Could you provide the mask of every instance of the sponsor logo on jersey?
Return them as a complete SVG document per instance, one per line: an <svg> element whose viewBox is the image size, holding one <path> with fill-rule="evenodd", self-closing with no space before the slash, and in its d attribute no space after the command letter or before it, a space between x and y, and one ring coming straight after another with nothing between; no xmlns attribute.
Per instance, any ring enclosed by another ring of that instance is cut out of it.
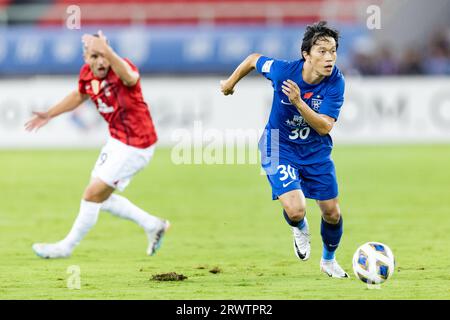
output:
<svg viewBox="0 0 450 320"><path fill-rule="evenodd" d="M97 104L99 112L104 113L110 113L114 112L114 108L113 106L109 106L104 102L102 100L99 96L97 99Z"/></svg>
<svg viewBox="0 0 450 320"><path fill-rule="evenodd" d="M302 116L298 115L294 115L292 120L287 119L285 122L288 126L297 128L307 126L309 125L307 123Z"/></svg>

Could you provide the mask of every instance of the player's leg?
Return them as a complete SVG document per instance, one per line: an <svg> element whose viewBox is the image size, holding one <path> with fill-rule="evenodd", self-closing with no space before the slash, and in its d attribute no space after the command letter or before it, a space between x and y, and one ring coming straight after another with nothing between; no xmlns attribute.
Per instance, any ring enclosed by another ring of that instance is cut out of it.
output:
<svg viewBox="0 0 450 320"><path fill-rule="evenodd" d="M155 147L152 146L146 149L139 149L128 146L112 138L102 151L102 153L92 173L92 177L97 177L104 181L109 185L114 187L120 191L124 191L134 176L148 165L153 156ZM117 217L130 220L134 222L143 228L148 238L147 255L153 255L161 244L162 238L170 225L168 221L154 216L138 207L121 195L113 194L102 203L101 209L108 212Z"/></svg>
<svg viewBox="0 0 450 320"><path fill-rule="evenodd" d="M117 217L133 221L134 222L144 229L148 238L148 242L147 255L153 255L161 244L162 237L169 227L170 225L169 221L154 216L140 208L123 196L117 194L113 194L106 200L102 204L100 209L108 212Z"/></svg>
<svg viewBox="0 0 450 320"><path fill-rule="evenodd" d="M286 221L292 228L293 234L293 238L294 252L299 259L305 261L309 259L310 253L310 237L308 223L305 215L306 213L306 200L301 189L296 189L280 195L278 198L283 208L283 214Z"/></svg>
<svg viewBox="0 0 450 320"><path fill-rule="evenodd" d="M85 190L81 201L78 215L70 231L64 239L54 244L34 244L33 249L37 255L43 258L61 258L70 256L73 250L79 243L92 227L96 224L102 202L109 198L114 189L99 179L93 179Z"/></svg>
<svg viewBox="0 0 450 320"><path fill-rule="evenodd" d="M322 213L321 230L321 234L323 242L323 253L321 261L321 270L326 273L331 277L342 278L348 278L348 274L340 267L335 258L335 253L339 245L343 232L343 219L341 215L337 197L329 200L318 200L317 202Z"/></svg>
<svg viewBox="0 0 450 320"><path fill-rule="evenodd" d="M97 178L92 180L84 192L80 207L79 213L71 230L64 240L62 240L62 244L63 244L72 250L82 239L92 227L96 224L102 203L114 192L114 188L113 188L101 180Z"/></svg>
<svg viewBox="0 0 450 320"><path fill-rule="evenodd" d="M307 220L305 216L306 201L300 185L300 177L294 164L287 159L281 158L277 163L276 167L267 169L263 166L267 174L268 180L272 188L272 200L278 199L283 208L283 215L289 225L291 226L293 234L293 241L294 251L297 257L302 260L307 260L310 255L310 238Z"/></svg>
<svg viewBox="0 0 450 320"><path fill-rule="evenodd" d="M287 153L285 156L280 153L278 137L278 130L266 130L259 142L258 146L261 153L261 164L267 175L267 177L272 189L272 200L278 199L283 208L283 216L292 229L293 235L293 243L295 255L301 260L307 260L310 255L310 237L308 225L305 215L306 205L306 201L300 185L300 178L297 167L291 160L292 154Z"/></svg>
<svg viewBox="0 0 450 320"><path fill-rule="evenodd" d="M302 177L301 185L306 197L316 200L322 212L322 217L321 232L323 244L323 256L320 264L321 270L330 276L340 278L346 278L348 276L337 263L334 254L337 248L343 232L342 225L343 220L341 218L338 202L338 187L333 160L329 160L322 163L304 166L300 170Z"/></svg>
<svg viewBox="0 0 450 320"><path fill-rule="evenodd" d="M341 238L343 233L343 220L341 216L338 201L338 197L333 199L321 201L319 199L317 202L321 211L322 215L321 226L321 232L323 243L323 254L322 258L326 260L331 260L335 258L335 252L337 249Z"/></svg>
<svg viewBox="0 0 450 320"><path fill-rule="evenodd" d="M290 225L294 227L301 227L303 225L306 211L306 200L303 193L300 189L294 189L296 190L289 191L278 196L279 201L283 208L283 214L286 221Z"/></svg>

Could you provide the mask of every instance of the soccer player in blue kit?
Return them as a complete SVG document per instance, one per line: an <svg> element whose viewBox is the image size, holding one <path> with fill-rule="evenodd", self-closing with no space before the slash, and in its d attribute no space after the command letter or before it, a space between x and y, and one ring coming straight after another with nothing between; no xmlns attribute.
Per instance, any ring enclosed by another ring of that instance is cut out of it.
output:
<svg viewBox="0 0 450 320"><path fill-rule="evenodd" d="M300 260L307 260L310 255L310 237L306 213L306 198L315 199L322 213L321 232L323 243L323 252L319 268L330 277L341 278L349 278L348 274L340 267L335 258L335 252L339 244L343 231L343 221L338 202L338 188L334 164L331 155L333 143L329 134L338 118L344 99L345 79L336 64L339 32L328 27L326 22L322 21L306 27L302 43L300 60L289 62L266 57L255 53L250 55L241 63L227 80L221 81L221 90L224 95L234 94L234 86L254 68L272 82L274 93L272 107L266 129L259 143L262 163L272 189L273 200L279 200L283 208L283 214L288 224L292 227L295 253Z"/></svg>

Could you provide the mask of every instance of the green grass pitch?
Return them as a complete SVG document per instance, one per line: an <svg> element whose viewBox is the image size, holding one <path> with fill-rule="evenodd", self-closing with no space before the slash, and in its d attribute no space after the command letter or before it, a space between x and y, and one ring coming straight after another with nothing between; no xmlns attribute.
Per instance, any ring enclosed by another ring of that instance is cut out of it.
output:
<svg viewBox="0 0 450 320"><path fill-rule="evenodd" d="M319 211L314 201L308 201L308 214L312 236L312 253L309 261L301 262L294 256L291 231L284 220L278 202L270 200L270 188L258 165L175 165L170 162L170 149L158 149L149 167L137 175L123 195L151 213L170 219L172 227L164 239L162 249L153 257L145 256L146 240L144 232L135 224L101 213L98 223L68 260L44 260L36 257L31 249L32 242L49 242L60 240L69 230L77 214L80 198L98 153L94 151L0 151L0 158L0 260L0 299L432 299L450 299L450 291L450 149L450 145L410 146L345 146L337 145L333 154L336 163L340 190L341 209L345 219L344 234L337 256L339 262L353 276L348 280L330 279L319 271L321 248ZM354 277L351 267L351 257L359 245L370 240L388 244L395 254L397 265L393 278L377 289L370 289ZM179 282L158 282L149 280L154 274L177 271L189 278ZM73 265L79 266L81 283L80 290L67 289L68 268ZM221 272L209 273L212 268L219 268Z"/></svg>

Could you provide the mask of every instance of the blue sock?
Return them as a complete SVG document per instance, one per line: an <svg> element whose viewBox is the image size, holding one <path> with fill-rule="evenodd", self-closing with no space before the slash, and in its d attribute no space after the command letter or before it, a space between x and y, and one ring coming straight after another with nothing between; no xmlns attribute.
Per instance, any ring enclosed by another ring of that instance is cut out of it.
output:
<svg viewBox="0 0 450 320"><path fill-rule="evenodd" d="M283 210L283 214L286 221L290 226L300 228L298 229L302 229L304 226L305 225L304 218L297 222L292 221L289 217L285 211L286 210Z"/></svg>
<svg viewBox="0 0 450 320"><path fill-rule="evenodd" d="M333 260L335 256L335 251L330 251L328 250L326 245L324 243L323 246L323 251L322 258L325 260Z"/></svg>
<svg viewBox="0 0 450 320"><path fill-rule="evenodd" d="M323 244L323 254L322 258L325 260L330 260L334 259L335 253L338 246L343 233L343 219L341 215L339 222L333 225L328 223L322 219L321 226L321 233Z"/></svg>

